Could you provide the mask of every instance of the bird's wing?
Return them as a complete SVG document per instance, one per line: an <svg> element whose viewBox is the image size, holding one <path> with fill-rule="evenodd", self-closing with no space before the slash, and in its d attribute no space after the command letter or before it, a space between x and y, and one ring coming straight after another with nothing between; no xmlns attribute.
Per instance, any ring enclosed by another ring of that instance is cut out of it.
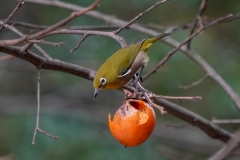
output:
<svg viewBox="0 0 240 160"><path fill-rule="evenodd" d="M121 55L121 59L125 60L124 61L124 62L121 66L121 67L118 72L119 72L118 77L123 77L131 73L132 70L131 67L133 64L133 63L137 57L139 52L140 52L140 50L141 46L144 41L144 39L140 40L142 41L138 41L138 42L126 47L121 49L122 50Z"/></svg>

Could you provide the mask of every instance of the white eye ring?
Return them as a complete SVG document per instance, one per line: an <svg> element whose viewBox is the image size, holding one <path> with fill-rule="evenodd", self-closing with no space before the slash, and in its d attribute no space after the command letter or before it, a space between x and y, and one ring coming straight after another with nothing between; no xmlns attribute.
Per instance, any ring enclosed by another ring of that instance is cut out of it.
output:
<svg viewBox="0 0 240 160"><path fill-rule="evenodd" d="M104 86L106 83L106 78L100 78L100 82L101 86Z"/></svg>

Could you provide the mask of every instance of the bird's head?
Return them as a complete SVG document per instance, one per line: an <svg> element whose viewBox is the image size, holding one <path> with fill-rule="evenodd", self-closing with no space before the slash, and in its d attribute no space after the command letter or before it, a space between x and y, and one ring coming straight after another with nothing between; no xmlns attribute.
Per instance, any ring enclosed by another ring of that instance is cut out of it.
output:
<svg viewBox="0 0 240 160"><path fill-rule="evenodd" d="M104 77L99 77L96 75L94 79L93 84L95 90L94 93L94 98L96 98L98 93L101 89L105 88L107 83L107 79Z"/></svg>

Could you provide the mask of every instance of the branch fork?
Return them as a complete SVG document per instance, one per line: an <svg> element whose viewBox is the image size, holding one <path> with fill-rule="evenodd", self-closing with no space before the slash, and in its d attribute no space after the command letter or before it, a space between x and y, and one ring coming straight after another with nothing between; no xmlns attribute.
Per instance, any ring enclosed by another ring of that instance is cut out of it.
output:
<svg viewBox="0 0 240 160"><path fill-rule="evenodd" d="M191 100L195 102L197 101L195 100L202 100L202 97L200 96L181 97L165 96L161 95L157 95L152 92L150 92L147 90L142 86L140 81L139 80L134 84L132 85L130 84L123 88L123 90L125 94L125 99L138 99L142 100L147 101L150 106L153 107L157 108L161 113L163 115L164 115L168 112L164 110L164 107L160 106L155 103L154 103L153 99L156 98L168 99L175 100Z"/></svg>

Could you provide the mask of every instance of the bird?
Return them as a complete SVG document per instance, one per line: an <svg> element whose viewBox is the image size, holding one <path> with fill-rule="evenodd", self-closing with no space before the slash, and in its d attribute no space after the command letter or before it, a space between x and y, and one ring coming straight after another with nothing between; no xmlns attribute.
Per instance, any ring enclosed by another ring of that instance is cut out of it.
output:
<svg viewBox="0 0 240 160"><path fill-rule="evenodd" d="M134 78L139 78L140 75L142 70L149 60L148 54L146 52L152 45L153 43L162 38L169 35L169 33L163 33L163 34L147 39L143 39L136 42L120 49L110 56L101 66L98 70L95 76L93 81L94 93L94 98L96 98L100 90L111 89L116 89L121 88L129 82Z"/></svg>

